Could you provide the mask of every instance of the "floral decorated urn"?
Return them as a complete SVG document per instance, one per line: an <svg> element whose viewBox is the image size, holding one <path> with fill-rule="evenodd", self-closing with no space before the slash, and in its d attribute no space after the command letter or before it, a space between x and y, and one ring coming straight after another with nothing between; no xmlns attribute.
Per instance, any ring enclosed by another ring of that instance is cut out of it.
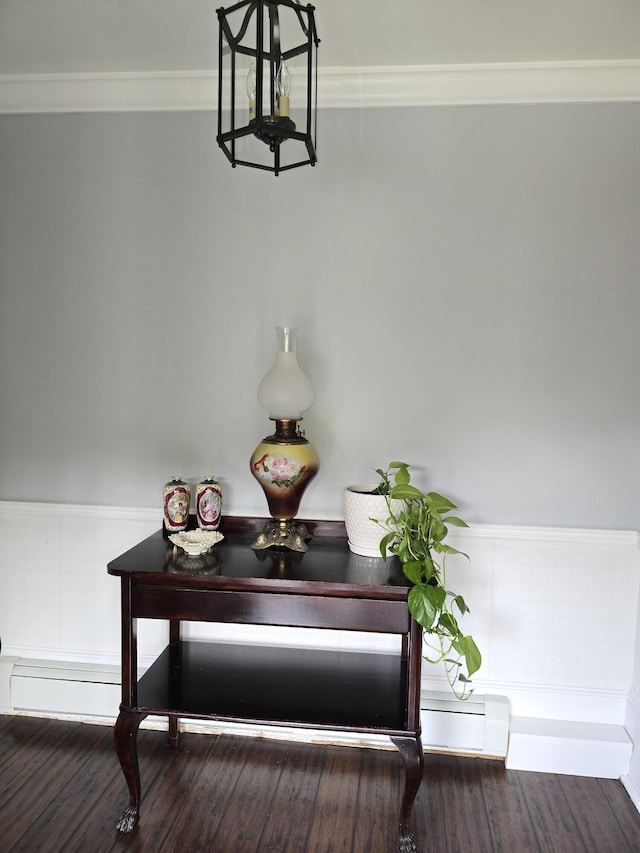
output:
<svg viewBox="0 0 640 853"><path fill-rule="evenodd" d="M287 521L295 518L303 495L308 485L318 472L319 466L319 459L312 445L295 430L295 422L279 421L277 433L264 439L255 450L250 459L251 472L264 490L271 516L277 521Z"/></svg>

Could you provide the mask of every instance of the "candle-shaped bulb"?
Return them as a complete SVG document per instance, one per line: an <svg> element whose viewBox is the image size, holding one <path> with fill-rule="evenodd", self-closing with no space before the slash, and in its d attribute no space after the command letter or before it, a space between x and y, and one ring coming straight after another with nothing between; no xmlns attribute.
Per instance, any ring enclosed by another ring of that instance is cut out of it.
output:
<svg viewBox="0 0 640 853"><path fill-rule="evenodd" d="M289 97L291 89L291 78L290 73L283 59L281 59L276 75L275 81L278 98L278 105L277 114L283 117L289 117Z"/></svg>
<svg viewBox="0 0 640 853"><path fill-rule="evenodd" d="M250 121L255 120L256 116L256 71L255 64L252 62L246 80L246 90L249 101L249 117Z"/></svg>

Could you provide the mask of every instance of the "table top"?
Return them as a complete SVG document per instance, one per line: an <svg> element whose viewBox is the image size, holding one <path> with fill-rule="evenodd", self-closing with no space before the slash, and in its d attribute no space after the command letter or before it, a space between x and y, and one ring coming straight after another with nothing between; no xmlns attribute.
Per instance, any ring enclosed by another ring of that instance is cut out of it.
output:
<svg viewBox="0 0 640 853"><path fill-rule="evenodd" d="M136 583L187 586L191 588L235 589L313 594L351 595L357 597L387 598L401 600L407 598L409 584L395 558L388 559L365 557L350 552L346 538L335 524L308 526L314 531L305 553L268 549L255 551L250 547L255 538L252 526L241 522L226 524L222 530L224 539L203 555L193 558L167 540L165 532L159 530L108 564L108 574L135 579Z"/></svg>

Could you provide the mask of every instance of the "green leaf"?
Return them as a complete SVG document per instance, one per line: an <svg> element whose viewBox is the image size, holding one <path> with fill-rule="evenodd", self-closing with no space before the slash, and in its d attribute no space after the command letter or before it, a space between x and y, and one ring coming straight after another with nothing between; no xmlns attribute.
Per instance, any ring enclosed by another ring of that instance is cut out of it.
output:
<svg viewBox="0 0 640 853"><path fill-rule="evenodd" d="M436 566L430 556L426 555L423 560L424 579L427 583L436 573Z"/></svg>
<svg viewBox="0 0 640 853"><path fill-rule="evenodd" d="M398 469L395 475L395 485L404 485L409 484L410 480L410 475L408 469L408 465L404 463L400 463L391 463L390 468L398 468Z"/></svg>
<svg viewBox="0 0 640 853"><path fill-rule="evenodd" d="M471 636L467 635L460 638L456 644L456 647L465 659L467 671L469 676L473 675L480 667L482 662L482 658L475 642Z"/></svg>
<svg viewBox="0 0 640 853"><path fill-rule="evenodd" d="M438 625L444 632L455 638L459 638L461 634L459 627L455 618L450 612L445 612L441 614Z"/></svg>
<svg viewBox="0 0 640 853"><path fill-rule="evenodd" d="M386 559L388 550L390 543L395 539L396 533L391 532L382 537L380 544L380 552L383 559Z"/></svg>
<svg viewBox="0 0 640 853"><path fill-rule="evenodd" d="M446 537L447 533L447 529L446 527L439 518L435 517L432 521L431 526L431 535L435 543L439 543Z"/></svg>
<svg viewBox="0 0 640 853"><path fill-rule="evenodd" d="M448 525L452 525L454 526L468 528L468 524L460 518L456 516L447 516L445 520Z"/></svg>
<svg viewBox="0 0 640 853"><path fill-rule="evenodd" d="M446 592L442 587L425 584L425 594L437 610L441 610L441 609L445 602L446 596Z"/></svg>
<svg viewBox="0 0 640 853"><path fill-rule="evenodd" d="M421 562L413 560L404 563L402 567L405 575L413 584L417 584L421 583L423 575L423 567Z"/></svg>
<svg viewBox="0 0 640 853"><path fill-rule="evenodd" d="M434 548L438 553L451 554L451 555L458 554L465 557L469 559L467 554L447 544L439 543L434 544Z"/></svg>
<svg viewBox="0 0 640 853"><path fill-rule="evenodd" d="M427 503L433 511L443 513L457 508L456 505L447 498L435 492L431 492L426 495Z"/></svg>
<svg viewBox="0 0 640 853"><path fill-rule="evenodd" d="M392 487L390 491L390 499L409 500L421 500L423 497L423 493L415 487L409 484L399 484Z"/></svg>
<svg viewBox="0 0 640 853"><path fill-rule="evenodd" d="M453 604L454 602L459 609L461 616L470 611L464 599L461 595L456 595L453 599Z"/></svg>
<svg viewBox="0 0 640 853"><path fill-rule="evenodd" d="M406 561L410 558L409 553L409 540L406 530L400 539L398 535L395 536L391 549L393 553L397 554L402 562Z"/></svg>
<svg viewBox="0 0 640 853"><path fill-rule="evenodd" d="M425 585L416 585L411 588L408 598L408 604L411 614L422 627L428 630L433 624L437 615L436 609L431 601L425 591Z"/></svg>

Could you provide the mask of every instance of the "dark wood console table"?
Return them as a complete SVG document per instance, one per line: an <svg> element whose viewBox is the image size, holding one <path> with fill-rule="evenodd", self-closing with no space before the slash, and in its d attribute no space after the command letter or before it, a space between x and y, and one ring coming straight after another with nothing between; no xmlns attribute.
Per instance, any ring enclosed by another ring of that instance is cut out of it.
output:
<svg viewBox="0 0 640 853"><path fill-rule="evenodd" d="M307 522L312 537L307 553L253 551L249 546L265 519L226 518L223 523L224 540L202 557L189 557L171 544L160 530L108 564L108 572L121 578L122 634L122 701L114 732L116 750L129 790L129 802L116 828L129 833L138 823L141 795L136 739L140 723L148 714L168 716L170 744L177 745L179 718L188 718L387 735L399 749L406 773L399 815L400 851L417 850L409 830L411 809L422 778L423 764L419 710L422 632L407 609L408 585L397 564L351 556L341 522ZM346 630L395 634L402 638L398 655L181 640L181 620ZM138 618L168 620L169 645L138 681L136 631Z"/></svg>

